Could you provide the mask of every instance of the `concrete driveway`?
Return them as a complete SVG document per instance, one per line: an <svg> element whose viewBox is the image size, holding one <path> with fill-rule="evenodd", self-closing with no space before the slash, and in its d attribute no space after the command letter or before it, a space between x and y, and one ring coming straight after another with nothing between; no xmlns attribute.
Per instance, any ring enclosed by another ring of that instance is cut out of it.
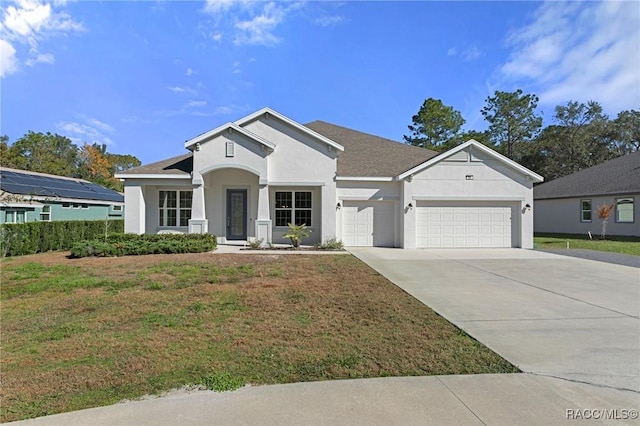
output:
<svg viewBox="0 0 640 426"><path fill-rule="evenodd" d="M640 391L640 269L631 267L520 249L477 249L409 250L377 248L353 248L351 252L393 282L459 327L526 372L623 390Z"/></svg>

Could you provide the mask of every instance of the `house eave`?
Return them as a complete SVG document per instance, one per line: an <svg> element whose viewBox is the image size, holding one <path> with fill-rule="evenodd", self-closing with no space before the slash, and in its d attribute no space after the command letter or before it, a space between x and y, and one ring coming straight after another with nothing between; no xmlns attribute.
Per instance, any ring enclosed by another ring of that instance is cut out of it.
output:
<svg viewBox="0 0 640 426"><path fill-rule="evenodd" d="M191 179L191 174L117 174L113 177L120 179L179 179Z"/></svg>
<svg viewBox="0 0 640 426"><path fill-rule="evenodd" d="M398 179L395 177L368 177L346 176L338 176L334 179L337 181L359 181L382 182L388 182L393 181Z"/></svg>

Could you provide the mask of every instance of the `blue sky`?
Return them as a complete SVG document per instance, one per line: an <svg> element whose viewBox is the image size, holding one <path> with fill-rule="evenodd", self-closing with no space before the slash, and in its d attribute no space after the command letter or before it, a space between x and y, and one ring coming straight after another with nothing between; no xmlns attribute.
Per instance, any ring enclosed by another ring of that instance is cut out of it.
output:
<svg viewBox="0 0 640 426"><path fill-rule="evenodd" d="M0 2L0 87L1 101L0 132L14 141L30 130L57 133L70 137L76 143L107 143L109 152L133 154L146 163L184 153L183 142L228 121L234 121L266 105L301 123L319 119L400 141L424 99L433 97L461 111L467 122L464 129L483 130L486 126L479 112L494 90L512 91L519 88L538 95L546 124L551 124L554 106L571 101L598 100L612 117L622 110L640 108L640 2L344 2L152 1L54 1L23 0Z"/></svg>

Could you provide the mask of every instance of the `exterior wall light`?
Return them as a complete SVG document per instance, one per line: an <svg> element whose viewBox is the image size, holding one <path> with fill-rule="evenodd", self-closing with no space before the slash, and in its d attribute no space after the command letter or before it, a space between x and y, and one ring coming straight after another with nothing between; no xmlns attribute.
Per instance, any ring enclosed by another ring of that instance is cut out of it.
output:
<svg viewBox="0 0 640 426"><path fill-rule="evenodd" d="M413 209L413 204L411 203L410 202L407 206L408 209L411 210Z"/></svg>
<svg viewBox="0 0 640 426"><path fill-rule="evenodd" d="M342 209L340 208L342 207L340 202L338 202L336 206L336 209L338 210Z"/></svg>

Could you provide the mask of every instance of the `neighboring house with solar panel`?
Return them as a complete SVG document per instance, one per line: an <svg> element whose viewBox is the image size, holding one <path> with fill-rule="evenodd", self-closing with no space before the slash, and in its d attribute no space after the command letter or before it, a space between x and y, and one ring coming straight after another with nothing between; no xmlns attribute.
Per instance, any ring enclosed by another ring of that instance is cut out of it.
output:
<svg viewBox="0 0 640 426"><path fill-rule="evenodd" d="M73 178L0 167L0 224L45 221L124 219L124 199L123 195L113 190L82 179Z"/></svg>

